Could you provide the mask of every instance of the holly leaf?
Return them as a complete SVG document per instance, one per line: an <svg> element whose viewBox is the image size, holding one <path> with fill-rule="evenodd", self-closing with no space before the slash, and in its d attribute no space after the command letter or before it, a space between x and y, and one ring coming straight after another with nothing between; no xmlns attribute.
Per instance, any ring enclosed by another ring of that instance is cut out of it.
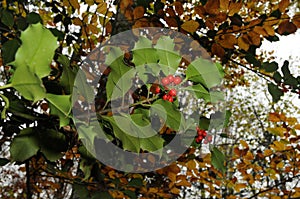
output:
<svg viewBox="0 0 300 199"><path fill-rule="evenodd" d="M60 128L69 124L70 117L69 116L71 109L71 104L70 95L58 95L47 93L46 95L46 99L49 103L50 113L59 117L60 121Z"/></svg>
<svg viewBox="0 0 300 199"><path fill-rule="evenodd" d="M170 69L173 69L173 71L164 71L166 75L174 73L177 69L181 60L181 56L174 50L175 44L174 45L174 40L169 37L161 37L157 42L156 46L155 44L155 49L157 50L157 54L159 61L158 63L164 66L167 66L169 70Z"/></svg>
<svg viewBox="0 0 300 199"><path fill-rule="evenodd" d="M225 163L225 156L218 148L214 147L213 148L211 151L212 155L211 158L211 162L213 166L224 174L226 170Z"/></svg>
<svg viewBox="0 0 300 199"><path fill-rule="evenodd" d="M23 66L16 69L14 75L13 75L11 84L24 98L31 101L36 102L42 99L46 96L46 91L44 87L40 78L35 74L31 72L27 66Z"/></svg>
<svg viewBox="0 0 300 199"><path fill-rule="evenodd" d="M17 136L15 136L11 144L10 151L12 158L13 161L16 161L23 162L34 155L38 152L40 148L39 146L39 142L36 136L35 137L35 132L33 128L26 128L22 130L21 131Z"/></svg>
<svg viewBox="0 0 300 199"><path fill-rule="evenodd" d="M189 65L186 71L186 77L187 79L196 83L199 83L203 85L208 88L211 88L220 84L224 73L222 68L220 64L217 65L212 62L211 61L200 58L198 58Z"/></svg>
<svg viewBox="0 0 300 199"><path fill-rule="evenodd" d="M267 72L273 72L277 71L278 67L278 63L273 61L274 62L264 62L261 67L261 68Z"/></svg>
<svg viewBox="0 0 300 199"><path fill-rule="evenodd" d="M149 39L146 38L141 36L136 43L133 49L132 50L133 54L133 58L132 62L134 63L136 67L141 65L148 64L153 64L158 62L158 60L157 53L155 48L153 48L152 43Z"/></svg>
<svg viewBox="0 0 300 199"><path fill-rule="evenodd" d="M44 27L39 23L28 26L26 30L22 32L20 38L23 44L19 48L16 54L15 59L11 64L17 67L24 67L28 66L31 72L35 73L39 78L45 77L49 74L51 70L50 65L56 48L58 47L57 40L49 30Z"/></svg>
<svg viewBox="0 0 300 199"><path fill-rule="evenodd" d="M63 68L62 77L61 75L60 83L63 87L65 91L66 94L71 94L73 90L75 78L78 70L78 68L72 68L70 65L70 60L64 55L59 55L58 60L58 62L62 64Z"/></svg>
<svg viewBox="0 0 300 199"><path fill-rule="evenodd" d="M16 53L20 45L17 39L12 39L14 40L9 40L5 42L2 46L2 50L3 64L6 64L13 61Z"/></svg>
<svg viewBox="0 0 300 199"><path fill-rule="evenodd" d="M178 130L179 129L182 116L180 112L176 106L172 103L168 101L160 99L156 101L155 101L151 107L151 111L150 112L151 116L156 115L158 115L165 123L167 127L169 127L174 130Z"/></svg>

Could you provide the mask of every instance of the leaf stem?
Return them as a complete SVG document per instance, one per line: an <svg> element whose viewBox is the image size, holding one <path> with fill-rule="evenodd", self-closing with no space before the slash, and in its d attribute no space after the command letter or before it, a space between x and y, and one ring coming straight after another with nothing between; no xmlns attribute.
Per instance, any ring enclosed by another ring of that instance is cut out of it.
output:
<svg viewBox="0 0 300 199"><path fill-rule="evenodd" d="M3 90L8 88L12 88L13 86L11 83L9 84L5 84L7 85L0 86L0 90Z"/></svg>

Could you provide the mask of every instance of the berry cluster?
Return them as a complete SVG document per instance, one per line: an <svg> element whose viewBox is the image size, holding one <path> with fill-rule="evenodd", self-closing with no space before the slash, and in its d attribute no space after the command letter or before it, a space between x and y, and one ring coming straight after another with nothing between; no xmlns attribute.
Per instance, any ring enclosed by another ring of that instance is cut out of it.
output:
<svg viewBox="0 0 300 199"><path fill-rule="evenodd" d="M166 100L172 103L174 100L177 94L177 92L174 88L169 90L168 85L177 85L181 83L182 81L182 79L178 76L169 75L166 77L162 78L161 82L164 87L164 89L162 97L163 100ZM160 87L156 87L155 89L155 93L158 94L162 93L162 91Z"/></svg>
<svg viewBox="0 0 300 199"><path fill-rule="evenodd" d="M207 136L207 132L205 130L201 129L198 127L196 127L197 132L197 136L195 140L197 142L195 143L199 143Z"/></svg>
<svg viewBox="0 0 300 199"><path fill-rule="evenodd" d="M196 143L198 143L198 144L202 142L202 140L204 140L204 144L208 144L208 143L212 142L212 135L207 135L207 132L205 130L201 129L198 127L196 127L197 133L197 135L195 139Z"/></svg>

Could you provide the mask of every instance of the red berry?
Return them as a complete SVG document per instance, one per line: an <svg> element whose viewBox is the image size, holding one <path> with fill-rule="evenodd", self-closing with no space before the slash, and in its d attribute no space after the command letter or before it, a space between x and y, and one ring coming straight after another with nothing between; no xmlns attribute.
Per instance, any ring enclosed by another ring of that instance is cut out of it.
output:
<svg viewBox="0 0 300 199"><path fill-rule="evenodd" d="M167 95L163 95L162 99L165 100L169 100L169 96Z"/></svg>
<svg viewBox="0 0 300 199"><path fill-rule="evenodd" d="M175 89L171 89L169 92L169 95L172 96L176 96L177 93Z"/></svg>
<svg viewBox="0 0 300 199"><path fill-rule="evenodd" d="M211 142L212 140L212 135L208 135L206 139L207 139L208 142Z"/></svg>
<svg viewBox="0 0 300 199"><path fill-rule="evenodd" d="M178 76L174 77L174 80L173 81L175 85L177 85L181 83L182 81L180 77Z"/></svg>
<svg viewBox="0 0 300 199"><path fill-rule="evenodd" d="M164 85L165 86L169 84L170 82L168 78L166 77L161 80L163 86Z"/></svg>
<svg viewBox="0 0 300 199"><path fill-rule="evenodd" d="M170 95L168 101L172 103L173 101L173 99Z"/></svg>
<svg viewBox="0 0 300 199"><path fill-rule="evenodd" d="M161 90L160 87L156 87L155 92L157 94L159 94Z"/></svg>
<svg viewBox="0 0 300 199"><path fill-rule="evenodd" d="M202 140L198 137L195 139L196 143L200 143Z"/></svg>
<svg viewBox="0 0 300 199"><path fill-rule="evenodd" d="M208 140L206 138L203 143L206 144L208 144Z"/></svg>
<svg viewBox="0 0 300 199"><path fill-rule="evenodd" d="M174 80L174 76L172 75L168 75L167 77L169 81L169 83L172 83Z"/></svg>
<svg viewBox="0 0 300 199"><path fill-rule="evenodd" d="M203 131L202 134L203 137L206 137L207 133L206 131Z"/></svg>

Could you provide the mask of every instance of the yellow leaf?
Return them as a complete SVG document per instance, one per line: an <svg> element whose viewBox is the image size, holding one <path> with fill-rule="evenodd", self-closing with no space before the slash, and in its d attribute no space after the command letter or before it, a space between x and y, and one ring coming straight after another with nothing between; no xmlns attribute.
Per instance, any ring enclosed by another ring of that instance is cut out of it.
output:
<svg viewBox="0 0 300 199"><path fill-rule="evenodd" d="M107 10L107 4L104 2L102 2L98 4L97 8L97 12L103 14L104 16Z"/></svg>
<svg viewBox="0 0 300 199"><path fill-rule="evenodd" d="M293 129L300 130L300 124L298 124L293 127L295 128Z"/></svg>
<svg viewBox="0 0 300 199"><path fill-rule="evenodd" d="M286 148L285 144L279 141L274 141L273 144L270 145L271 147L272 148L276 151L282 151L286 149Z"/></svg>
<svg viewBox="0 0 300 199"><path fill-rule="evenodd" d="M287 117L285 121L289 123L288 124L292 126L293 125L294 125L298 122L296 118L294 117L288 117L288 119Z"/></svg>
<svg viewBox="0 0 300 199"><path fill-rule="evenodd" d="M269 156L273 154L273 151L270 149L265 149L264 152L264 156Z"/></svg>
<svg viewBox="0 0 300 199"><path fill-rule="evenodd" d="M278 169L282 169L284 166L284 162L282 160L281 162L276 165L276 166Z"/></svg>
<svg viewBox="0 0 300 199"><path fill-rule="evenodd" d="M285 132L287 131L285 128L281 127L276 127L272 128L267 128L268 131L273 134L279 136L283 137Z"/></svg>
<svg viewBox="0 0 300 199"><path fill-rule="evenodd" d="M249 148L249 147L246 141L242 140L240 140L240 144L245 148Z"/></svg>
<svg viewBox="0 0 300 199"><path fill-rule="evenodd" d="M197 21L191 20L190 21L186 21L186 22L182 24L181 28L185 30L186 31L191 33L196 32L197 28L198 30L199 24Z"/></svg>
<svg viewBox="0 0 300 199"><path fill-rule="evenodd" d="M300 13L296 13L293 18L292 21L297 27L298 28L300 28Z"/></svg>
<svg viewBox="0 0 300 199"><path fill-rule="evenodd" d="M94 0L85 0L86 3L90 6L92 6L94 4Z"/></svg>
<svg viewBox="0 0 300 199"><path fill-rule="evenodd" d="M255 26L253 30L255 32L259 34L260 35L265 36L263 37L268 36L268 34L264 28L260 26Z"/></svg>
<svg viewBox="0 0 300 199"><path fill-rule="evenodd" d="M279 4L278 8L279 6L279 11L282 12L284 12L289 5L290 5L290 1L288 0L282 0Z"/></svg>
<svg viewBox="0 0 300 199"><path fill-rule="evenodd" d="M248 151L246 155L243 157L247 160L253 160L254 158L253 154L249 151Z"/></svg>
<svg viewBox="0 0 300 199"><path fill-rule="evenodd" d="M78 18L74 18L73 20L73 24L76 25L81 26L82 25L82 21Z"/></svg>

